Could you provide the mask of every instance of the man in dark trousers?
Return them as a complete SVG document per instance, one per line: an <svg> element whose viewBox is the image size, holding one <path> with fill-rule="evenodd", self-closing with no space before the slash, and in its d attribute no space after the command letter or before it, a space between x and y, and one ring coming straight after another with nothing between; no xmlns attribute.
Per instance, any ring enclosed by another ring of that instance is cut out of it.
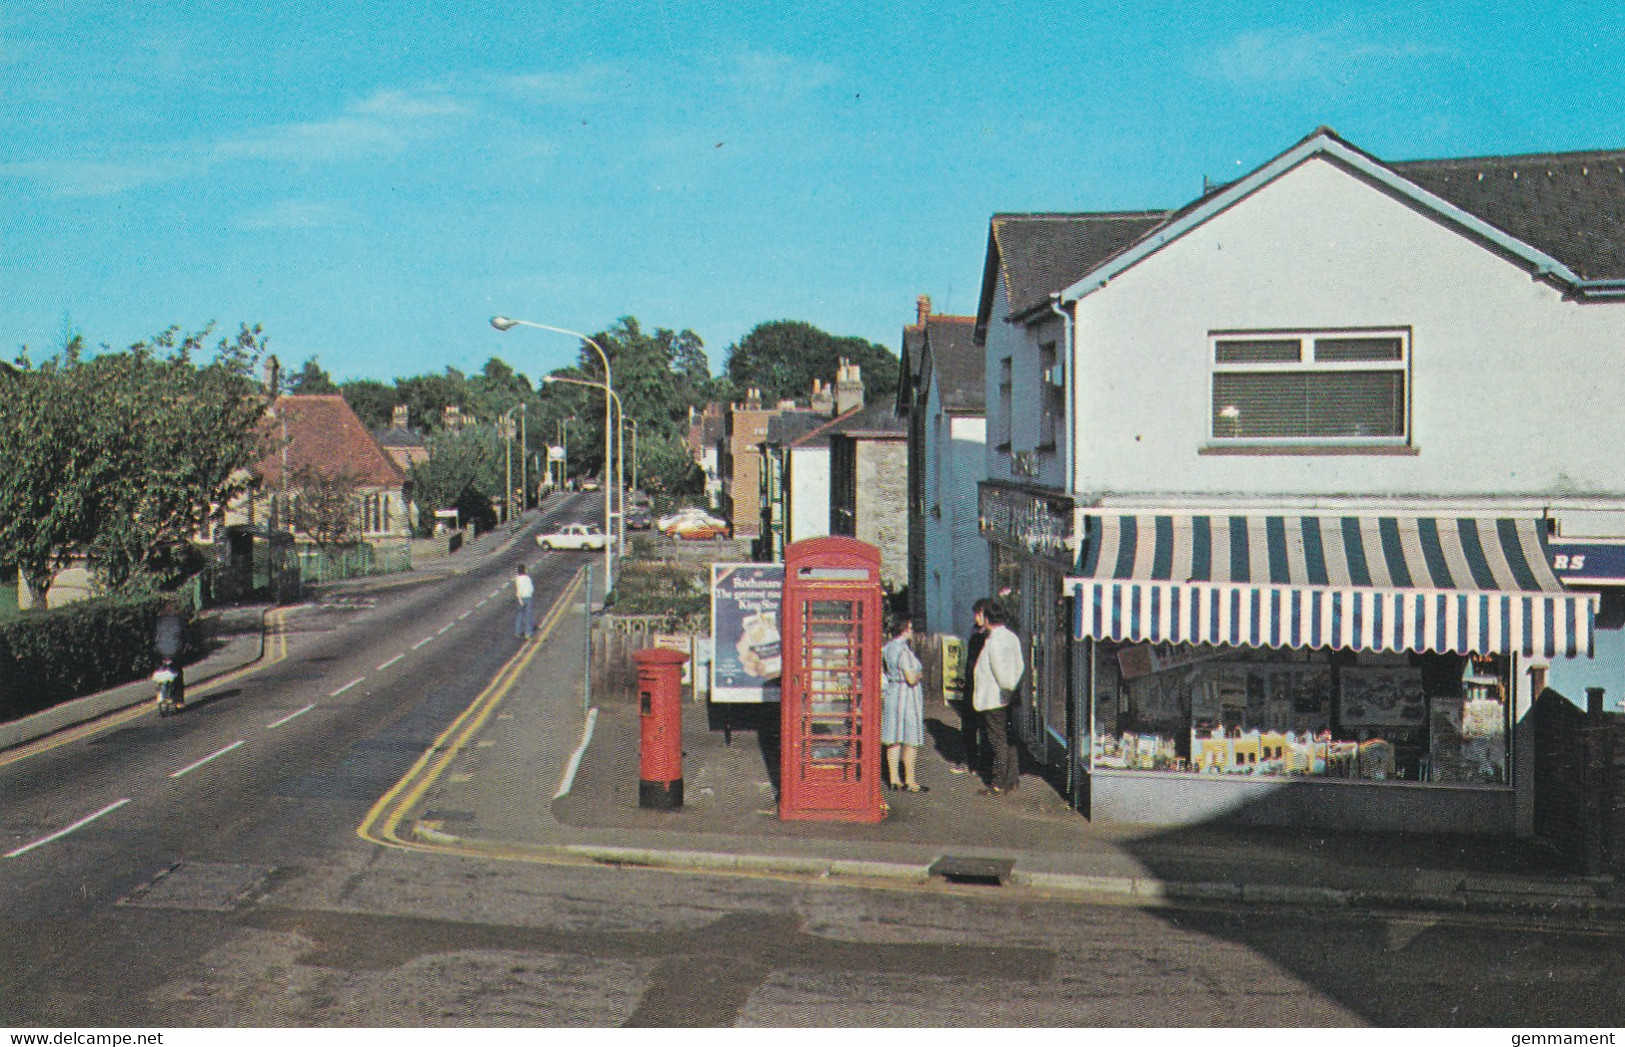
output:
<svg viewBox="0 0 1625 1047"><path fill-rule="evenodd" d="M973 673L973 704L984 725L992 755L988 786L980 792L990 796L1000 796L1016 791L1019 785L1020 769L1019 749L1011 743L1009 736L1009 716L1016 699L1016 690L1026 670L1021 641L1007 625L1008 615L1003 606L996 601L991 601L978 615L979 623L985 625L987 634Z"/></svg>
<svg viewBox="0 0 1625 1047"><path fill-rule="evenodd" d="M973 628L966 641L959 696L956 702L961 723L962 761L949 767L952 774L980 773L984 766L981 743L981 718L974 708L972 700L972 686L975 666L986 637L986 630L981 617L990 600L982 597L973 604Z"/></svg>

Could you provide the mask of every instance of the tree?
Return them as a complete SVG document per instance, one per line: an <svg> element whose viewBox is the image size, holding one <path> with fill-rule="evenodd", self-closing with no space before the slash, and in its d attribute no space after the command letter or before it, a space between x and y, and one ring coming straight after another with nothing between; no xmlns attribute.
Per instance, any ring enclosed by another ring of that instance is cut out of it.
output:
<svg viewBox="0 0 1625 1047"><path fill-rule="evenodd" d="M837 337L800 321L777 321L760 324L727 350L726 375L736 389L760 388L764 402L808 397L814 379L826 382L834 381L840 359L860 366L867 403L886 402L895 396L899 364L897 356L884 346L855 337Z"/></svg>
<svg viewBox="0 0 1625 1047"><path fill-rule="evenodd" d="M468 521L471 514L494 525L495 515L490 501L504 486L503 465L497 452L494 429L482 426L438 433L429 442L429 456L408 467L410 499L419 509L418 530L425 535L432 533L435 521L434 512L439 509L458 508L464 520Z"/></svg>
<svg viewBox="0 0 1625 1047"><path fill-rule="evenodd" d="M445 407L453 405L466 412L471 406L467 380L463 374L454 368L448 367L444 374L418 376L396 380L397 401L408 405L411 424L425 432L441 429Z"/></svg>
<svg viewBox="0 0 1625 1047"><path fill-rule="evenodd" d="M362 379L343 382L339 387L339 391L360 420L370 431L391 427L394 409L400 401L396 388L374 380Z"/></svg>
<svg viewBox="0 0 1625 1047"><path fill-rule="evenodd" d="M290 477L290 516L294 527L307 535L326 553L356 545L360 541L359 482L349 473L328 474L306 463L298 467Z"/></svg>
<svg viewBox="0 0 1625 1047"><path fill-rule="evenodd" d="M43 607L53 578L73 551L93 534L86 506L93 492L87 480L95 453L88 440L81 439L88 425L89 409L72 395L66 370L77 365L84 343L76 333L69 338L60 353L35 369L20 358L21 368L0 373L0 458L7 464L0 471L0 558L16 565L36 607Z"/></svg>
<svg viewBox="0 0 1625 1047"><path fill-rule="evenodd" d="M287 392L294 395L329 395L339 393L339 389L333 382L330 375L318 365L317 358L313 356L305 361L300 370L286 378Z"/></svg>
<svg viewBox="0 0 1625 1047"><path fill-rule="evenodd" d="M269 402L254 374L264 341L261 328L242 325L233 339L220 338L211 361L199 366L191 362L213 327L180 337L175 326L126 352L101 355L78 368L81 398L93 405L97 454L96 494L89 504L94 533L88 549L103 589L172 585L186 568L192 540L214 513L246 489L247 469L262 453L259 423Z"/></svg>
<svg viewBox="0 0 1625 1047"><path fill-rule="evenodd" d="M192 361L213 328L181 336L174 327L125 351L85 358L82 337L71 335L60 352L36 368L27 365L7 375L0 404L0 528L0 558L16 563L41 607L52 577L74 551L89 552L101 588L116 589L171 584L186 566L190 540L214 512L242 490L246 468L260 452L256 427L266 400L253 375L263 342L260 328L243 326L234 339L220 339L212 360L200 367Z"/></svg>

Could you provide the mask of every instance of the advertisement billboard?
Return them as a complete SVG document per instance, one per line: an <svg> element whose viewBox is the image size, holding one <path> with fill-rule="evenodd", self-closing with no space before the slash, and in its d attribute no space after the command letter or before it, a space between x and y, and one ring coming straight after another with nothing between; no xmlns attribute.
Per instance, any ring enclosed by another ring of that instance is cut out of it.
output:
<svg viewBox="0 0 1625 1047"><path fill-rule="evenodd" d="M721 703L755 703L780 701L779 675L781 666L779 617L784 575L783 564L737 563L712 565L712 636L713 644L711 701Z"/></svg>

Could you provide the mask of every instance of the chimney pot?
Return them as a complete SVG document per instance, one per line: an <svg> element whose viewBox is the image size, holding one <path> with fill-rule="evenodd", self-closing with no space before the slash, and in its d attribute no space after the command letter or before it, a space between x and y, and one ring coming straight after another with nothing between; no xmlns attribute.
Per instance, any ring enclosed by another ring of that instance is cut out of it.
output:
<svg viewBox="0 0 1625 1047"><path fill-rule="evenodd" d="M929 295L921 294L917 299L917 325L923 325L931 314L932 308L932 301Z"/></svg>

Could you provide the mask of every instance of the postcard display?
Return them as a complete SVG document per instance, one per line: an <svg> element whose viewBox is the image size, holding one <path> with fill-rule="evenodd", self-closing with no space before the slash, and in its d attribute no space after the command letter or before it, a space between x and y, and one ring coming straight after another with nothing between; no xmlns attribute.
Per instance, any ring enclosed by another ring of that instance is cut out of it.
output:
<svg viewBox="0 0 1625 1047"><path fill-rule="evenodd" d="M1096 652L1093 766L1098 769L1230 775L1507 785L1510 658L1495 657L1100 643Z"/></svg>

